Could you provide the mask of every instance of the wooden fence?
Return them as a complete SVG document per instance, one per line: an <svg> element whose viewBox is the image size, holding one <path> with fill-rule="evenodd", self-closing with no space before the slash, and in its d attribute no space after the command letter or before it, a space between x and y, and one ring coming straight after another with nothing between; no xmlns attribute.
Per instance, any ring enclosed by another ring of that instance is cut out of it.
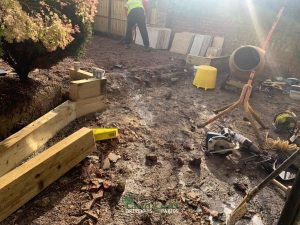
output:
<svg viewBox="0 0 300 225"><path fill-rule="evenodd" d="M98 12L95 18L94 26L94 30L100 32L107 33L120 36L125 36L127 23L127 18L124 7L127 1L128 0L99 0ZM147 24L154 25L158 24L158 19L159 21L160 16L157 12L157 7L161 4L167 0L163 0L159 2L155 1L151 4L147 10Z"/></svg>
<svg viewBox="0 0 300 225"><path fill-rule="evenodd" d="M99 32L108 33L120 36L124 36L126 32L127 18L125 12L124 7L126 3L126 0L100 0L99 3L98 8L98 12L95 18L94 26L94 30Z"/></svg>

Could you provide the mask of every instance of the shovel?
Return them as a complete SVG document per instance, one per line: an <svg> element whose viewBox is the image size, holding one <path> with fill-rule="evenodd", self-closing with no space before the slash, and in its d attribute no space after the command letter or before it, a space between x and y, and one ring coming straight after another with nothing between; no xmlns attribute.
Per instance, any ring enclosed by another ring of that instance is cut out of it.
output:
<svg viewBox="0 0 300 225"><path fill-rule="evenodd" d="M265 187L274 179L284 170L288 168L291 164L293 164L300 154L300 150L299 148L287 159L275 170L270 174L258 185L251 190L243 199L235 209L230 215L226 222L226 225L234 225L237 221L241 219L247 211L247 203L261 190Z"/></svg>

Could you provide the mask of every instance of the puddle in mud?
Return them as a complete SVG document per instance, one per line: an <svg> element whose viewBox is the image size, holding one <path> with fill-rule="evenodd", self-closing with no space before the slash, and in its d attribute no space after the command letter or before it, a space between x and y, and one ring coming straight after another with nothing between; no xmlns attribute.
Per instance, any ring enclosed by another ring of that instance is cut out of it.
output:
<svg viewBox="0 0 300 225"><path fill-rule="evenodd" d="M144 126L148 125L148 126L152 124L153 122L153 116L152 112L149 111L148 108L143 105L144 101L143 100L143 96L140 94L136 94L136 95L132 97L133 102L135 107L134 107L136 112L137 112L141 120L140 123Z"/></svg>

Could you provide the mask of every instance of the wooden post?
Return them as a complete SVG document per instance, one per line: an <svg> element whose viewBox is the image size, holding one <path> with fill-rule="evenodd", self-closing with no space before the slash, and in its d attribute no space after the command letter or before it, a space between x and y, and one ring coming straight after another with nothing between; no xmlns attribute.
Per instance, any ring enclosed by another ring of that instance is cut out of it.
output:
<svg viewBox="0 0 300 225"><path fill-rule="evenodd" d="M71 81L70 87L69 96L71 100L75 101L88 98L95 97L101 95L101 83L100 79L93 78L91 79L87 79L81 80Z"/></svg>
<svg viewBox="0 0 300 225"><path fill-rule="evenodd" d="M99 112L103 111L106 107L106 100L105 96L102 95L102 96L80 100L75 102L76 106L75 108L76 114L76 118L80 118L81 117L92 113Z"/></svg>
<svg viewBox="0 0 300 225"><path fill-rule="evenodd" d="M68 171L76 165L95 149L95 144L92 130L87 128L83 128L40 154L6 174L0 178L0 222L35 196Z"/></svg>
<svg viewBox="0 0 300 225"><path fill-rule="evenodd" d="M89 72L82 70L81 69L77 70L73 68L72 68L70 69L69 70L70 76L72 81L77 80L87 79L94 78L93 74Z"/></svg>
<svg viewBox="0 0 300 225"><path fill-rule="evenodd" d="M67 101L57 107L38 119L33 122L18 132L9 137L0 143L0 177L20 164L22 161L40 148L60 130L70 123L72 121L76 119L75 104L69 101Z"/></svg>

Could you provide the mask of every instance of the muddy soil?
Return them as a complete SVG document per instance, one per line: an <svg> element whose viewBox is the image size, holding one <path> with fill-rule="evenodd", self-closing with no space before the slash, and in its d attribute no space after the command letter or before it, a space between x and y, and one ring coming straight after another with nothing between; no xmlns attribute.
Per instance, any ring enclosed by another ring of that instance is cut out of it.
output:
<svg viewBox="0 0 300 225"><path fill-rule="evenodd" d="M13 74L8 75L0 78L0 141L25 126L61 103L66 97L67 89L69 82L69 77L66 71L67 71L68 60L67 60L49 70L36 70L30 73L28 82L21 82L17 76ZM0 68L10 71L11 69L9 66L2 62L0 62Z"/></svg>
<svg viewBox="0 0 300 225"><path fill-rule="evenodd" d="M238 152L228 157L205 156L203 152L203 142L207 131L218 131L218 125L228 126L255 141L255 137L248 122L244 120L242 111L236 111L203 129L198 125L213 115L212 110L236 100L240 94L221 90L205 91L192 86L193 75L185 69L184 62L181 57L165 51L154 50L150 53L144 52L142 48L135 46L127 51L117 41L95 36L82 63L85 70L94 65L108 69L108 109L102 114L98 113L76 120L51 140L52 144L82 127L118 127L120 132L119 140L97 142L97 151L93 153L94 157L87 159L53 184L0 224L4 225L13 224L25 225L30 224L174 224L219 224L225 219L223 214L239 202L246 193L267 175L254 161L246 162L247 155ZM271 185L266 188L251 202L249 212L239 224L252 224L254 220L262 220L265 225L272 225L276 223L284 203L284 193ZM264 122L270 127L274 114L291 107L299 115L299 105L285 96L268 97L262 93L254 92L252 99L253 107L261 116ZM109 184L104 187L104 196L90 208L97 216L84 216L83 205L92 199L92 192L82 190L87 179L94 174L98 177L108 180ZM155 210L141 213L126 208L129 199L140 205L157 206L173 206L174 211ZM102 164L110 152L122 157L108 166Z"/></svg>

